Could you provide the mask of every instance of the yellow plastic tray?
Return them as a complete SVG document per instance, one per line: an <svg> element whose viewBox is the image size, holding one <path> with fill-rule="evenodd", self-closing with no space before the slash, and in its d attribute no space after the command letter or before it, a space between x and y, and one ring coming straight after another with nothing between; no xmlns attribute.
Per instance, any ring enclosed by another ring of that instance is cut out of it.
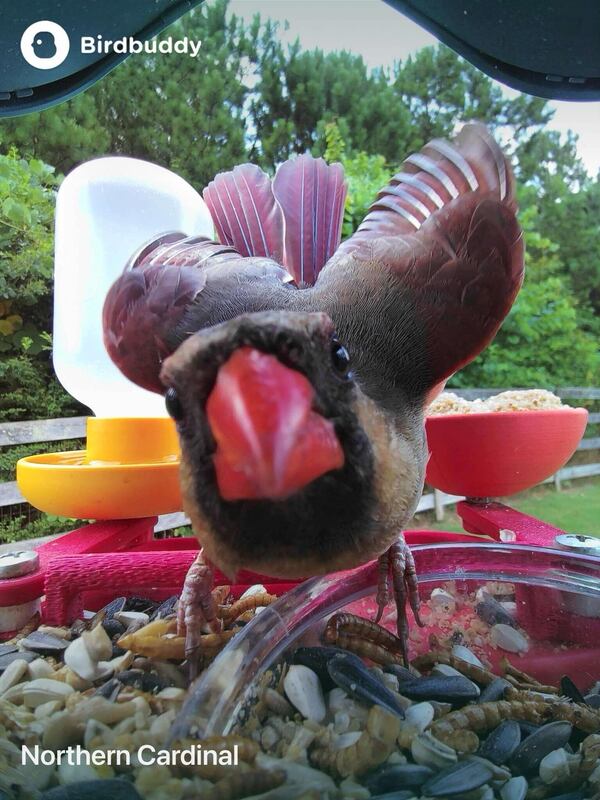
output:
<svg viewBox="0 0 600 800"><path fill-rule="evenodd" d="M108 419L89 418L87 426L87 450L36 455L21 459L17 464L17 482L21 492L32 505L44 512L60 516L85 519L107 519L136 518L180 511L182 506L179 478L179 448L174 423L168 418L130 418Z"/></svg>

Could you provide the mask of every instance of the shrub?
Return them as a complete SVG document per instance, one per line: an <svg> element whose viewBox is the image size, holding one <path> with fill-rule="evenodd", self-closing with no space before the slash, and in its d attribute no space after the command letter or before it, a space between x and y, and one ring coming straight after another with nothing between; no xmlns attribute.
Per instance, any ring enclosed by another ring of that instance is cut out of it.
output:
<svg viewBox="0 0 600 800"><path fill-rule="evenodd" d="M53 230L55 190L58 184L53 168L36 159L21 159L12 148L6 155L0 155L0 421L61 416L76 412L78 407L57 382L52 369L50 327L52 314Z"/></svg>

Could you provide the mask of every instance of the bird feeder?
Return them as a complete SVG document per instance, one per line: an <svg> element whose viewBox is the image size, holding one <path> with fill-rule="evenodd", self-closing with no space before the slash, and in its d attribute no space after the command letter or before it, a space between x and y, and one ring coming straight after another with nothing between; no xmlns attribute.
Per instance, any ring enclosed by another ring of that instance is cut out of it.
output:
<svg viewBox="0 0 600 800"><path fill-rule="evenodd" d="M58 380L73 397L92 409L94 415L87 420L86 450L36 455L21 459L17 465L17 482L25 498L38 509L58 516L98 520L148 517L182 509L178 478L179 450L174 424L165 412L163 398L132 383L112 363L102 341L102 308L106 294L133 252L140 244L170 229L212 237L213 229L210 214L200 195L180 177L166 169L134 158L108 157L90 161L73 170L63 182L57 196L56 219L53 361Z"/></svg>
<svg viewBox="0 0 600 800"><path fill-rule="evenodd" d="M467 532L501 539L504 533L518 541L539 546L554 546L559 530L550 536L551 526L494 500L495 497L515 494L543 482L566 464L575 452L587 425L588 413L585 408L552 409L437 415L426 418L426 431L430 454L426 474L427 483L439 490L459 497L465 496L466 500L458 503L456 509Z"/></svg>

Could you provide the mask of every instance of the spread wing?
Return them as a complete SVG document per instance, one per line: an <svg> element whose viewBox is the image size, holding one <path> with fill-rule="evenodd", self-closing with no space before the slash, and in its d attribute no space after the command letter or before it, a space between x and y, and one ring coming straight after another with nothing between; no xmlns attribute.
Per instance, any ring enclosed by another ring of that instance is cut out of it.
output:
<svg viewBox="0 0 600 800"><path fill-rule="evenodd" d="M243 282L261 279L287 283L292 278L280 265L268 258L244 258L232 247L201 237L186 237L184 233L175 232L163 235L146 244L131 257L123 273L110 289L103 308L103 325L105 346L113 361L130 380L151 391L164 392L159 376L162 361L176 349L183 339L206 325L222 321L227 318L228 305L215 310L214 305L201 301L216 287L233 297ZM185 326L192 318L193 326L186 330Z"/></svg>
<svg viewBox="0 0 600 800"><path fill-rule="evenodd" d="M517 221L512 173L504 154L482 124L467 124L453 143L436 140L425 146L421 153L408 157L402 169L380 193L356 233L342 244L321 275L331 281L336 273L362 267L387 270L394 280L381 282L387 292L386 307L398 307L397 326L389 325L389 315L385 321L391 353L397 352L415 394L424 394L474 358L492 340L515 299L523 279L524 249L520 226Z"/></svg>

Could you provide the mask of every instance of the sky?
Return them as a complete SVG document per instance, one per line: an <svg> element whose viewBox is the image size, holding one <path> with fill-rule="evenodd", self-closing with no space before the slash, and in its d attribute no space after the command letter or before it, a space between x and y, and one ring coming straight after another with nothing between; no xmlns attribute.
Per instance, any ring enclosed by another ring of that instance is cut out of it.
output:
<svg viewBox="0 0 600 800"><path fill-rule="evenodd" d="M289 22L289 29L281 33L283 41L292 42L298 37L304 49L319 48L326 51L347 50L361 55L370 67L389 66L396 60L402 60L422 47L437 43L436 38L380 0L231 0L230 11L249 20L257 12L265 18ZM570 128L579 136L578 151L590 174L595 175L600 168L600 102L584 103L549 101L556 112L550 126L564 133ZM508 92L515 93L503 87Z"/></svg>

